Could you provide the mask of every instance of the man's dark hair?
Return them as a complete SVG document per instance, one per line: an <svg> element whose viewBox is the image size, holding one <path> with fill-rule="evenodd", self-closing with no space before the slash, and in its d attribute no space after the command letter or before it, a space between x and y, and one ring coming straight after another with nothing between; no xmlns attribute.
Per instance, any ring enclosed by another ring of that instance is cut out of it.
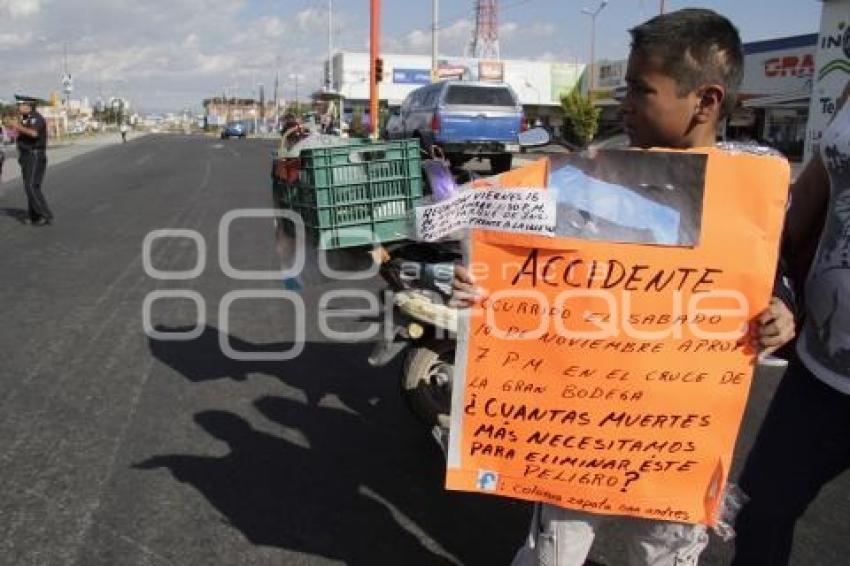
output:
<svg viewBox="0 0 850 566"><path fill-rule="evenodd" d="M704 84L718 84L725 87L726 97L722 109L721 117L731 114L736 104L738 91L743 75L743 49L738 31L729 20L713 11L705 9L684 9L657 16L630 30L632 38L632 50L647 56L658 56L663 60L663 71L677 82L679 95L684 96Z"/></svg>

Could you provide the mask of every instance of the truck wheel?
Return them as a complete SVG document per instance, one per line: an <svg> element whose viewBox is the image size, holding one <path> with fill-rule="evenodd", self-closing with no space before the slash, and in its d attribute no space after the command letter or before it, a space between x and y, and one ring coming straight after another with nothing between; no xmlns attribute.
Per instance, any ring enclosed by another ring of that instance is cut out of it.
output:
<svg viewBox="0 0 850 566"><path fill-rule="evenodd" d="M410 349L405 360L401 384L404 397L414 414L425 424L430 427L438 425L448 427L454 367L454 360L456 345L453 340L431 340Z"/></svg>
<svg viewBox="0 0 850 566"><path fill-rule="evenodd" d="M512 165L512 154L503 154L499 155L490 157L491 169L493 174L498 174L503 173L510 170Z"/></svg>

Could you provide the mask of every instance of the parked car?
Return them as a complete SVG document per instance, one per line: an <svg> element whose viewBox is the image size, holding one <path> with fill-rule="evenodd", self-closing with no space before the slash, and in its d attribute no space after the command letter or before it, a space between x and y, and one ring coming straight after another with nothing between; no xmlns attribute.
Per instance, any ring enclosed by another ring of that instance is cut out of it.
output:
<svg viewBox="0 0 850 566"><path fill-rule="evenodd" d="M234 122L226 125L222 130L220 135L221 139L228 139L234 137L241 139L246 139L246 133L245 128L242 123Z"/></svg>
<svg viewBox="0 0 850 566"><path fill-rule="evenodd" d="M500 173L511 169L512 154L519 151L518 135L527 129L527 123L516 95L508 84L500 83L458 81L446 81L422 87L410 93L397 112L393 112L387 124L386 133L389 139L413 137L419 138L426 152L433 145L439 146L454 166L458 166L475 157L490 158L493 173Z"/></svg>

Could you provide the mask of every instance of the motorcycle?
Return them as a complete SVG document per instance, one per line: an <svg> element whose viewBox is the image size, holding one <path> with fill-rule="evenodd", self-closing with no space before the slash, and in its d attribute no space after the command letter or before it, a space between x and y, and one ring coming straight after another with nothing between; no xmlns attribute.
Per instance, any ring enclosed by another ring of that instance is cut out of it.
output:
<svg viewBox="0 0 850 566"><path fill-rule="evenodd" d="M458 311L447 304L453 273L453 265L462 258L457 242L451 242L438 245L410 242L385 247L386 258L378 271L388 286L382 296L387 311L384 318L388 325L369 358L369 364L378 367L385 366L407 348L400 384L403 396L414 414L427 426L448 428L457 326ZM436 277L422 275L440 267L444 271ZM425 279L432 281L442 280L442 290L438 286L440 282L428 284Z"/></svg>
<svg viewBox="0 0 850 566"><path fill-rule="evenodd" d="M384 366L406 350L400 382L402 394L412 411L423 423L431 428L441 445L445 449L449 425L459 311L448 304L454 272L454 264L462 259L459 241L424 243L407 241L394 244L387 244L382 248L379 273L387 284L383 297L387 327L369 357L369 363L376 367ZM527 147L546 145L550 140L549 134L540 127L520 133L520 146ZM438 176L429 171L426 177L430 183L441 182ZM441 189L433 185L428 192L433 194Z"/></svg>

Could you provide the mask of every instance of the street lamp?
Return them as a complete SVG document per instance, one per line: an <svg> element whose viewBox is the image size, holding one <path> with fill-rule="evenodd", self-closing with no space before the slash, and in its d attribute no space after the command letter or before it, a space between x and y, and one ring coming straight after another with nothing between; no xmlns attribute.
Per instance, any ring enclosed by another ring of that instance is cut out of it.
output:
<svg viewBox="0 0 850 566"><path fill-rule="evenodd" d="M588 96L590 97L595 89L595 40L596 18L599 14L608 4L608 0L602 0L599 5L595 10L588 8L584 8L580 11L586 15L590 16L592 21L591 30L590 63L590 80L588 90Z"/></svg>
<svg viewBox="0 0 850 566"><path fill-rule="evenodd" d="M289 80L294 80L295 88L295 94L296 114L300 114L299 92L298 87L298 83L300 75L295 73L289 75Z"/></svg>

